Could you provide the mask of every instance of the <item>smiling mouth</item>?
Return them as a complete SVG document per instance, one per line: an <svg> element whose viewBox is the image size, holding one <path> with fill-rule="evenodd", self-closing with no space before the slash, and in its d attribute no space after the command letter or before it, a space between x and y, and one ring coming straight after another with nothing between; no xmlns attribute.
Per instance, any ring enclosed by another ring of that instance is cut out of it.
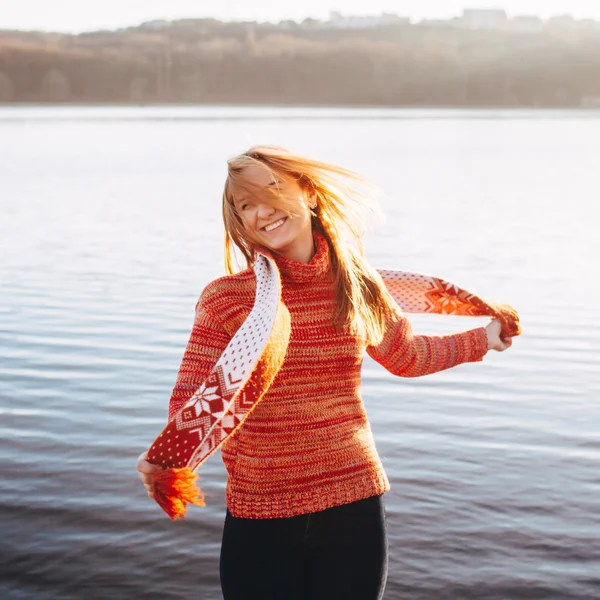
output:
<svg viewBox="0 0 600 600"><path fill-rule="evenodd" d="M287 218L288 217L285 217L273 223L267 225L261 228L262 231L266 232L270 232L278 228L282 225L283 225Z"/></svg>

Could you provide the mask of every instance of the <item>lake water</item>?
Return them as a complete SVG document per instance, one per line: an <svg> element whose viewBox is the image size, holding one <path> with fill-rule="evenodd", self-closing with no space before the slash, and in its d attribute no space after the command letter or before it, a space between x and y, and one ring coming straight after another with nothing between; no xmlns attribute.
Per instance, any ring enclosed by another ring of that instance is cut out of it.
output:
<svg viewBox="0 0 600 600"><path fill-rule="evenodd" d="M243 108L4 108L0 109L0 516L1 599L219 599L218 556L224 511L225 471L217 454L200 470L208 507L190 509L187 520L172 523L146 495L135 470L135 461L165 424L168 399L191 327L196 299L206 283L223 272L220 199L227 158L256 143L274 143L353 168L377 183L385 194L379 202L386 217L367 235L366 248L372 265L436 274L492 299L513 304L520 311L524 333L506 353L489 353L484 361L419 379L396 379L367 358L364 367L364 399L392 489L386 496L391 560L385 600L600 599L600 327L599 322L600 112L472 111ZM448 333L487 323L485 319L410 317L418 333Z"/></svg>

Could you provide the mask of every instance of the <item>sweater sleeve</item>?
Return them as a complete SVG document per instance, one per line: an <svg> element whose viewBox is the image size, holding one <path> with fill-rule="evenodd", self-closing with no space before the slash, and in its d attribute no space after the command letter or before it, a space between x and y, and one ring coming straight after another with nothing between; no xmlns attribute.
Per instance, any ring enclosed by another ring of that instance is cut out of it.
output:
<svg viewBox="0 0 600 600"><path fill-rule="evenodd" d="M406 377L417 377L437 372L451 368L461 363L481 361L489 349L486 330L482 327L451 335L437 336L414 335L410 322L399 309L395 316L395 320L391 320L381 343L367 348L367 353L394 375Z"/></svg>
<svg viewBox="0 0 600 600"><path fill-rule="evenodd" d="M206 305L205 293L200 298L196 306L194 323L177 376L176 382L169 401L169 421L173 418L178 409L192 396L202 382L209 374L232 337Z"/></svg>

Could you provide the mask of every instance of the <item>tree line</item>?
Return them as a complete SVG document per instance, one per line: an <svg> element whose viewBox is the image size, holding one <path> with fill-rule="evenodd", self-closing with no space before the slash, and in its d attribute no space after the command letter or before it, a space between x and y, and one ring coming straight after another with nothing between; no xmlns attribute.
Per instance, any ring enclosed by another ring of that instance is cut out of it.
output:
<svg viewBox="0 0 600 600"><path fill-rule="evenodd" d="M76 35L36 32L0 31L0 103L140 103L277 104L323 105L568 107L600 104L600 34L599 30L555 29L536 33L496 31L471 31L451 26L398 24L357 30L325 28L311 22L270 24L236 23L192 19L150 24L114 31L102 31Z"/></svg>

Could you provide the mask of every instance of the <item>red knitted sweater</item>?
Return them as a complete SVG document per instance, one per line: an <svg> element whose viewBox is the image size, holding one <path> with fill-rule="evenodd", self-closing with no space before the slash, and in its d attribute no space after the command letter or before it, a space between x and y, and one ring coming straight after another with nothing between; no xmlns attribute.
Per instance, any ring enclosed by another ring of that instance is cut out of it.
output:
<svg viewBox="0 0 600 600"><path fill-rule="evenodd" d="M484 327L448 336L413 336L411 325L398 308L398 322L391 322L381 344L375 347L352 335L338 332L332 323L335 301L327 241L316 235L317 252L309 264L294 262L275 254L283 282L282 298L290 313L292 330L285 360L272 385L241 426L222 446L222 456L229 475L226 493L227 505L233 516L251 518L287 517L318 511L389 491L389 482L377 453L360 392L361 365L365 351L392 373L406 377L416 377L450 368L461 363L481 360L487 351L487 336ZM205 288L197 304L195 321L170 401L169 418L187 401L214 365L230 339L250 312L254 301L255 281L253 270L215 280Z"/></svg>

